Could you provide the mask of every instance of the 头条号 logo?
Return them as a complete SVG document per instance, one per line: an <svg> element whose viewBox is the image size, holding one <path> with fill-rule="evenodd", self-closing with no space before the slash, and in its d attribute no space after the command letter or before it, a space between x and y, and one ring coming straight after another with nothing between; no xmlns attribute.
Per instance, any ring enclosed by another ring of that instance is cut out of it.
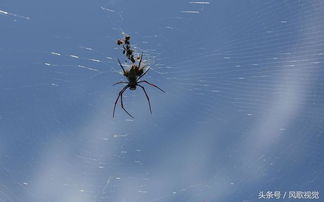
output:
<svg viewBox="0 0 324 202"><path fill-rule="evenodd" d="M279 191L260 191L258 194L258 199L266 199L264 200L271 199L302 199L315 200L320 199L320 195L319 191L287 191L283 192Z"/></svg>

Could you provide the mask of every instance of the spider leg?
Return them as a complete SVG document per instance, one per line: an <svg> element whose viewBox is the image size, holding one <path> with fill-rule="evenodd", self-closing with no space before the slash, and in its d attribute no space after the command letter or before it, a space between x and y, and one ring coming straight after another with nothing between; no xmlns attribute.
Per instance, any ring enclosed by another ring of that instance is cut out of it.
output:
<svg viewBox="0 0 324 202"><path fill-rule="evenodd" d="M138 84L136 85L140 87L143 89L143 90L147 99L149 105L150 113L152 114L151 104L150 103L150 99L146 92L146 91L144 87Z"/></svg>
<svg viewBox="0 0 324 202"><path fill-rule="evenodd" d="M140 69L142 60L143 56L143 51L142 54L141 53L139 64L138 66Z"/></svg>
<svg viewBox="0 0 324 202"><path fill-rule="evenodd" d="M116 105L119 99L119 97L121 97L123 93L129 86L128 85L124 87L123 87L121 91L120 89L120 91L117 98L116 99L115 103L114 104L113 113L113 117L114 117Z"/></svg>
<svg viewBox="0 0 324 202"><path fill-rule="evenodd" d="M114 83L113 86L115 85L124 83L127 84L129 82L121 81L120 82Z"/></svg>
<svg viewBox="0 0 324 202"><path fill-rule="evenodd" d="M138 77L137 81L138 80L144 76L150 69L149 67L140 77Z"/></svg>
<svg viewBox="0 0 324 202"><path fill-rule="evenodd" d="M119 59L118 60L119 64L123 71L124 75L126 74L125 70Z"/></svg>
<svg viewBox="0 0 324 202"><path fill-rule="evenodd" d="M161 89L161 88L156 85L149 82L145 80L141 80L143 81L139 81L138 83L142 83L143 82L148 84L160 90L165 93L165 91Z"/></svg>
<svg viewBox="0 0 324 202"><path fill-rule="evenodd" d="M121 106L124 111L131 117L134 118L124 107L123 102L123 94L126 89L121 93L120 99L121 97Z"/></svg>

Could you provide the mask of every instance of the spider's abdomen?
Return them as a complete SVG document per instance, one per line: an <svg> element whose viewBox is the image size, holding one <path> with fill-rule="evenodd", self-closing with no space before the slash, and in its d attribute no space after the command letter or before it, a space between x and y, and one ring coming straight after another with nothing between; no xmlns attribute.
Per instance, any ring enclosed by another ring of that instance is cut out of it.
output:
<svg viewBox="0 0 324 202"><path fill-rule="evenodd" d="M133 65L131 68L127 73L127 77L129 81L136 81L138 76L137 73L136 68L133 68Z"/></svg>

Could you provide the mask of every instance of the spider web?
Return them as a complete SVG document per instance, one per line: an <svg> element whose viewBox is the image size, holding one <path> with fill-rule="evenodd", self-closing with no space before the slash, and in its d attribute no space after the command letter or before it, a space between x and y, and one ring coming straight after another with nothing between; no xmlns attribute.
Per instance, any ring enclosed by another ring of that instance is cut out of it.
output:
<svg viewBox="0 0 324 202"><path fill-rule="evenodd" d="M0 119L0 130L3 140L0 144L1 163L0 170L0 201L222 201L256 201L260 191L320 191L323 187L323 92L323 11L324 4L318 1L248 1L240 3L228 1L175 1L149 2L102 1L41 4L37 2L31 3L43 8L47 13L36 11L25 5L7 4L0 12L5 28L1 51L0 83L2 93ZM145 85L151 99L153 112L151 116L144 94L139 90L125 92L124 101L126 107L136 118L131 120L117 105L116 118L112 119L112 107L121 86L110 86L116 82L124 79L116 59L125 60L121 50L114 42L125 34L130 34L132 46L137 54L144 53L144 62L151 70L144 78L166 90L166 94ZM17 14L4 14L7 10L28 15L29 21ZM20 19L16 24L13 19Z"/></svg>

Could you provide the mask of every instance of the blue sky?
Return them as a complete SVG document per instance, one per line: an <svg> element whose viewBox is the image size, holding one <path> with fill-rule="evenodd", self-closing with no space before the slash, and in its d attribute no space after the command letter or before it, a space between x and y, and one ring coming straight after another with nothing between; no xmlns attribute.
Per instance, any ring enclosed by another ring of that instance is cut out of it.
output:
<svg viewBox="0 0 324 202"><path fill-rule="evenodd" d="M33 0L26 2L4 0L0 4L0 23L1 27L0 50L0 138L0 201L49 202L128 201L137 202L184 201L201 202L210 201L248 202L257 201L259 192L280 191L282 195L290 191L322 191L324 186L323 165L324 98L323 89L324 5L319 1L194 1L123 1L107 0L83 1L47 1ZM115 41L129 33L136 54L144 53L144 64L152 68L144 78L166 90L165 94L154 88L146 86L152 105L153 114L150 114L145 96L140 89L125 92L124 100L126 108L135 118L131 118L117 105L115 118L112 117L113 104L122 86L111 86L115 82L125 80L116 59L125 60ZM295 201L286 197L285 201Z"/></svg>

